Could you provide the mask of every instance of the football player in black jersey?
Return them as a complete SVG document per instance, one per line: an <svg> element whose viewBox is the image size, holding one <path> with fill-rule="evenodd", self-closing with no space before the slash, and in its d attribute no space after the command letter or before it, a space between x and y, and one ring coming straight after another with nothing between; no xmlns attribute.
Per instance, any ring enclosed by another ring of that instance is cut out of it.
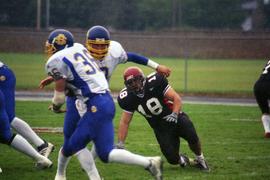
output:
<svg viewBox="0 0 270 180"><path fill-rule="evenodd" d="M256 100L262 113L262 117L261 118L264 128L265 132L265 136L266 138L270 138L270 113L268 101L270 98L270 59L267 64L265 66L262 73L259 78L256 82L254 86L254 94L256 98Z"/></svg>
<svg viewBox="0 0 270 180"><path fill-rule="evenodd" d="M137 67L128 67L124 73L124 82L126 87L119 93L118 100L119 105L123 110L120 122L118 134L118 142L116 147L120 148L124 148L124 144L128 131L129 124L132 120L133 114L136 111L143 115L153 130L162 152L170 164L179 164L183 167L189 164L190 159L182 154L179 154L180 144L180 136L187 141L191 150L195 153L196 157L193 163L202 170L209 171L209 168L202 153L200 141L193 124L187 114L181 111L181 107L182 105L180 96L175 91L168 83L167 79L162 75L157 73L153 73L146 77L144 75L141 69Z"/></svg>

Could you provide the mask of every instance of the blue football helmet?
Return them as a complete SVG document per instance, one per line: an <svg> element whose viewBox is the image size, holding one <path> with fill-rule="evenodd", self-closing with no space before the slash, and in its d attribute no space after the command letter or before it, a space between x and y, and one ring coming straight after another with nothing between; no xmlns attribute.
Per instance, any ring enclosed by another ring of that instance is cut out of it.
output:
<svg viewBox="0 0 270 180"><path fill-rule="evenodd" d="M95 59L100 60L106 56L107 55L110 43L110 34L108 30L105 27L101 26L97 25L99 26L94 26L89 29L86 36L86 47L90 53Z"/></svg>
<svg viewBox="0 0 270 180"><path fill-rule="evenodd" d="M72 33L64 29L57 29L53 31L52 31L49 35L45 45L45 50L49 57L55 53L68 47L69 47L73 46L74 40Z"/></svg>

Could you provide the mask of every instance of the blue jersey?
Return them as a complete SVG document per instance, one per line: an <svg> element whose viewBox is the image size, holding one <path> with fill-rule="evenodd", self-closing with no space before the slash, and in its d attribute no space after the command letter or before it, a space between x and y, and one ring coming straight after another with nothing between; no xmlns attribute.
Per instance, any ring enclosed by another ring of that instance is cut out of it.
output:
<svg viewBox="0 0 270 180"><path fill-rule="evenodd" d="M14 119L15 115L15 91L16 79L14 74L11 69L10 69L0 61L0 142L4 143L8 143L12 137L12 133L10 130L10 124L13 119Z"/></svg>

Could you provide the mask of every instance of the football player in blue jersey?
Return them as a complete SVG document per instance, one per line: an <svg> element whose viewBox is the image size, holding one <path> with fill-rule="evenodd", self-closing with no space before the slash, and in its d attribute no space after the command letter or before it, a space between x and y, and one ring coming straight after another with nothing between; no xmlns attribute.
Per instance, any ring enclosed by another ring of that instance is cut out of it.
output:
<svg viewBox="0 0 270 180"><path fill-rule="evenodd" d="M52 100L52 109L55 113L60 112L61 106L65 103L66 89L79 100L85 108L85 112L80 117L79 121L69 121L65 117L64 128L64 134L68 131L72 132L71 137L65 137L64 144L59 152L57 172L55 178L57 180L62 179L66 179L66 168L69 160L72 155L81 152L91 140L94 142L96 147L96 151L100 159L104 162L115 162L138 165L143 167L148 170L157 179L162 179L162 162L161 157L146 157L134 154L128 151L121 149L114 149L113 143L114 137L113 119L115 112L115 105L109 92L108 83L103 72L99 68L90 55L87 49L78 43L74 43L73 36L69 31L62 29L57 29L51 32L46 43L47 52L51 55L46 64L45 68L49 76L53 77L55 84L54 96ZM89 178L100 179L98 172L87 172ZM88 158L88 161L83 163L94 163L93 160ZM73 110L68 107L67 112Z"/></svg>
<svg viewBox="0 0 270 180"><path fill-rule="evenodd" d="M262 113L262 114L261 118L265 133L264 134L265 138L270 138L270 117L269 102L268 102L270 98L270 71L269 73L270 67L270 61L268 61L263 70L259 78L254 85L254 94L259 107Z"/></svg>
<svg viewBox="0 0 270 180"><path fill-rule="evenodd" d="M36 160L37 161L36 166L39 168L47 168L52 166L52 162L47 158L52 150L53 146L51 143L48 143L40 138L31 128L27 123L15 116L15 94L16 78L12 70L6 65L0 61L0 143L6 144L10 146L18 151L23 153ZM39 152L33 148L30 144L26 139L28 139L32 143L38 146ZM12 132L11 128L17 132L18 134Z"/></svg>
<svg viewBox="0 0 270 180"><path fill-rule="evenodd" d="M133 114L136 111L143 115L153 130L162 152L170 164L177 164L183 166L185 166L190 163L189 158L182 154L179 154L180 144L180 137L184 139L188 142L190 148L196 156L196 159L194 160L195 166L205 171L210 171L202 153L200 141L193 124L187 114L181 111L182 105L181 98L169 84L165 77L157 73L153 73L146 77L144 75L141 69L137 67L128 67L124 73L124 83L126 87L119 94L118 99L118 103L123 110L120 122L118 134L118 143L116 146L119 148L124 148L124 144L128 131L129 124L132 120Z"/></svg>

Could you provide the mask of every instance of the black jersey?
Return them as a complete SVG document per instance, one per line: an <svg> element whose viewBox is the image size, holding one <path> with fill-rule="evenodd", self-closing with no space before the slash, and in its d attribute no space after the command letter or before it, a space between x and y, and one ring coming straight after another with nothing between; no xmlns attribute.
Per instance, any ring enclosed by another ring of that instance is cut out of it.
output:
<svg viewBox="0 0 270 180"><path fill-rule="evenodd" d="M270 71L269 73L270 69L270 59L265 66L259 79L259 81L270 81Z"/></svg>
<svg viewBox="0 0 270 180"><path fill-rule="evenodd" d="M129 93L125 87L119 94L118 99L118 103L120 107L126 111L132 112L136 111L143 115L147 120L152 128L160 128L167 127L173 125L162 118L172 113L171 107L165 102L164 97L165 93L170 87L167 80L164 76L157 73L153 73L146 78L145 87L144 98L137 97L134 93L130 92Z"/></svg>

